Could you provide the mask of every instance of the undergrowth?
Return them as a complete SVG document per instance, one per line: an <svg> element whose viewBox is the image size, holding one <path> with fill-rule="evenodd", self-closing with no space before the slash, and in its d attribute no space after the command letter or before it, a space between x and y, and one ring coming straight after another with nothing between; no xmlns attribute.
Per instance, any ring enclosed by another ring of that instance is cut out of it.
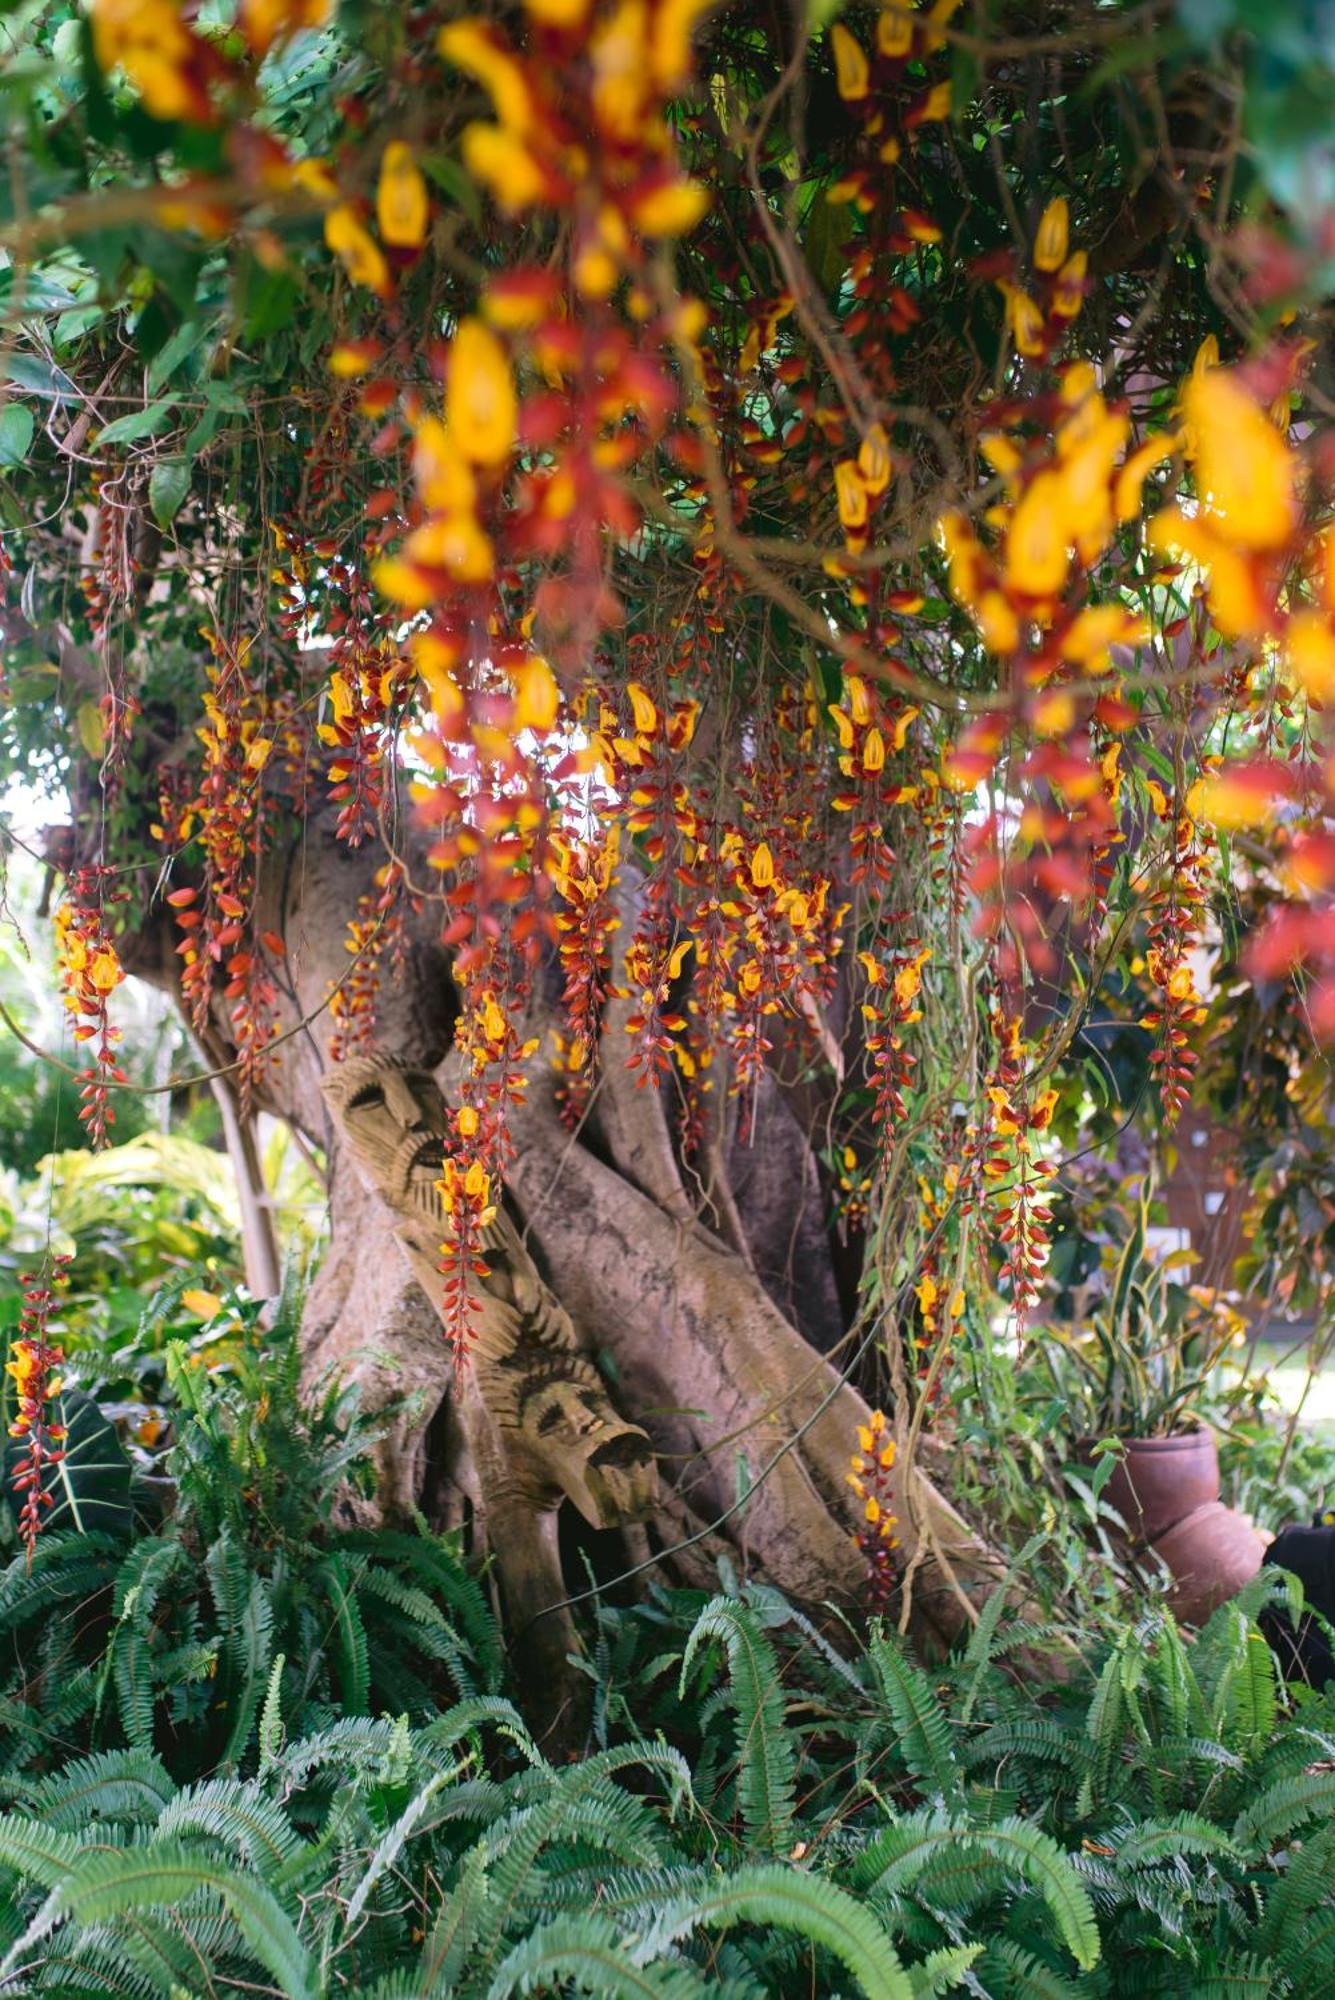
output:
<svg viewBox="0 0 1335 2000"><path fill-rule="evenodd" d="M1072 1653L1068 1634L1015 1621L998 1593L955 1658L926 1669L890 1630L809 1617L768 1589L735 1583L715 1596L658 1588L633 1607L600 1606L584 1637L590 1712L581 1756L558 1761L529 1734L483 1584L438 1537L364 1529L330 1517L338 1482L354 1493L373 1433L340 1398L301 1405L294 1364L269 1358L261 1396L242 1376L181 1380L173 1509L145 1533L55 1532L0 1578L0 1992L153 1999L231 1993L499 2000L512 1994L792 1996L1180 1996L1335 1996L1335 1695L1283 1688L1257 1620L1287 1581L1268 1574L1190 1640L1160 1608Z"/></svg>

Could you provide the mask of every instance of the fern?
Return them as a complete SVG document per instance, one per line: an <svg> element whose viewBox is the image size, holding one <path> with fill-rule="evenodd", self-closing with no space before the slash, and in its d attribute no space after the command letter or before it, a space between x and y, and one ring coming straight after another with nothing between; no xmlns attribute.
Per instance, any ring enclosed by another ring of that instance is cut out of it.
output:
<svg viewBox="0 0 1335 2000"><path fill-rule="evenodd" d="M601 1996L603 2000L699 2000L715 1989L687 1967L663 1968L635 1964L612 1925L596 1914L578 1918L559 1917L541 1926L506 1956L486 1989L487 2000L508 2000L508 1996L547 1992L558 1982L572 1982L576 1990Z"/></svg>
<svg viewBox="0 0 1335 2000"><path fill-rule="evenodd" d="M961 1798L961 1775L945 1713L926 1675L907 1660L898 1644L882 1633L874 1639L867 1654L877 1685L898 1730L897 1749L910 1773L930 1795L954 1806Z"/></svg>
<svg viewBox="0 0 1335 2000"><path fill-rule="evenodd" d="M1314 1773L1283 1780L1269 1787L1240 1814L1233 1829L1233 1838L1243 1851L1265 1856L1309 1819L1330 1815L1335 1809L1335 1773Z"/></svg>
<svg viewBox="0 0 1335 2000"><path fill-rule="evenodd" d="M702 1881L698 1888L669 1901L634 1952L639 1962L650 1962L670 1944L698 1928L725 1929L738 1922L765 1924L791 1930L832 1952L856 1979L869 2000L912 2000L913 1987L893 1948L889 1936L866 1906L826 1879L774 1864L744 1868L719 1882Z"/></svg>
<svg viewBox="0 0 1335 2000"><path fill-rule="evenodd" d="M280 1806L266 1797L257 1783L241 1783L233 1779L217 1778L181 1791L164 1809L157 1823L157 1839L196 1836L236 1850L238 1856L264 1878L302 1850L303 1843Z"/></svg>
<svg viewBox="0 0 1335 2000"><path fill-rule="evenodd" d="M183 1844L156 1842L147 1847L119 1853L84 1855L61 1881L42 1922L68 1920L92 1925L170 1906L201 1892L222 1901L259 1964L275 1978L288 2000L315 2000L312 1965L291 1919L264 1885Z"/></svg>
<svg viewBox="0 0 1335 2000"><path fill-rule="evenodd" d="M1000 1989L1006 2000L1084 2000L1083 1992L1062 1975L1010 1939L998 1939L988 1945L983 1962L983 1972L991 1974L993 1966L999 1967L1004 1983Z"/></svg>
<svg viewBox="0 0 1335 2000"><path fill-rule="evenodd" d="M150 1753L139 1750L100 1753L70 1762L58 1773L36 1782L30 1781L15 1787L28 1811L49 1826L77 1833L96 1820L153 1825L172 1796L172 1782L162 1763Z"/></svg>
<svg viewBox="0 0 1335 2000"><path fill-rule="evenodd" d="M683 1697L693 1660L706 1640L722 1642L728 1662L731 1699L735 1714L738 1775L738 1803L747 1833L771 1854L785 1850L792 1840L796 1759L779 1689L779 1671L773 1648L761 1631L754 1613L732 1600L716 1597L699 1616L686 1645L679 1680L679 1692Z"/></svg>
<svg viewBox="0 0 1335 2000"><path fill-rule="evenodd" d="M1024 1880L1040 1894L1065 1945L1083 1970L1094 1966L1100 1955L1100 1935L1087 1891L1072 1865L1051 1838L1029 1822L1014 1817L983 1829L938 1812L911 1815L873 1838L860 1860L856 1879L865 1887L902 1892L918 1883L934 1887L943 1884L942 1862L952 1876L951 1893L956 1898L972 1873L986 1886L995 1867Z"/></svg>
<svg viewBox="0 0 1335 2000"><path fill-rule="evenodd" d="M368 1709L370 1678L366 1631L352 1582L350 1566L337 1556L332 1556L319 1566L318 1574L326 1587L339 1676L341 1702L345 1711L352 1714L364 1713Z"/></svg>

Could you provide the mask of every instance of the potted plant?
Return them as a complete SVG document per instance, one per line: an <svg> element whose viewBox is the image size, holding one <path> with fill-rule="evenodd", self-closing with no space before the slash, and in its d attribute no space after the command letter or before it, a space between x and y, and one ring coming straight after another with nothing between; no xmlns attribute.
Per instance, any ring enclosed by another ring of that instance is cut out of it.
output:
<svg viewBox="0 0 1335 2000"><path fill-rule="evenodd" d="M1152 1549L1174 1577L1173 1607L1193 1623L1231 1595L1258 1570L1266 1540L1245 1517L1222 1506L1216 1438L1194 1411L1235 1332L1228 1319L1205 1325L1188 1288L1171 1282L1169 1262L1156 1260L1149 1252L1150 1194L1146 1190L1139 1201L1106 1298L1084 1327L1044 1352L1048 1372L1066 1396L1068 1423L1086 1460L1116 1454L1102 1491L1123 1522L1133 1551Z"/></svg>

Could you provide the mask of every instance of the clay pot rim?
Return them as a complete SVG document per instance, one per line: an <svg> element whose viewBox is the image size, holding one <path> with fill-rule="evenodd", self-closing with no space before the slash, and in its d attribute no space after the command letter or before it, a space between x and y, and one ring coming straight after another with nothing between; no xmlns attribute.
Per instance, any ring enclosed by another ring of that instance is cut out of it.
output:
<svg viewBox="0 0 1335 2000"><path fill-rule="evenodd" d="M1216 1440L1213 1432L1203 1425L1198 1425L1194 1430L1147 1437L1133 1436L1123 1437L1118 1440L1126 1450L1156 1454L1215 1445Z"/></svg>
<svg viewBox="0 0 1335 2000"><path fill-rule="evenodd" d="M1107 1433L1100 1436L1089 1435L1076 1440L1079 1450L1084 1453L1093 1453L1098 1446L1110 1441L1128 1453L1168 1454L1190 1448L1199 1448L1202 1443L1217 1445L1216 1434L1207 1426L1198 1422L1194 1429L1187 1431L1176 1431L1163 1435L1144 1436Z"/></svg>

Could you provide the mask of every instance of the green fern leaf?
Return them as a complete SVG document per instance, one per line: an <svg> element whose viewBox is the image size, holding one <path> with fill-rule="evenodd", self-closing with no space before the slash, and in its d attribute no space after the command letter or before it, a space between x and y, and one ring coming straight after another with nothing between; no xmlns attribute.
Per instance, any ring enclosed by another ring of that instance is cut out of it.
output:
<svg viewBox="0 0 1335 2000"><path fill-rule="evenodd" d="M1184 1812L1166 1821L1145 1821L1118 1842L1107 1841L1115 1846L1118 1867L1131 1870L1160 1865L1184 1855L1237 1857L1239 1851L1235 1842L1220 1828L1196 1816Z"/></svg>
<svg viewBox="0 0 1335 2000"><path fill-rule="evenodd" d="M982 1969L990 1981L994 1964L1002 1969L1003 1984L998 1989L1004 2000L1085 2000L1084 1992L1050 1967L1009 1939L996 1939L987 1946Z"/></svg>
<svg viewBox="0 0 1335 2000"><path fill-rule="evenodd" d="M953 1991L979 1959L984 1948L980 1943L959 1946L946 1946L932 1953L921 1964L908 1968L914 2000L936 2000L936 1996Z"/></svg>
<svg viewBox="0 0 1335 2000"><path fill-rule="evenodd" d="M142 1749L106 1752L73 1760L57 1773L25 1787L22 1802L28 1812L50 1827L76 1832L97 1820L152 1825L173 1795L173 1782L159 1759Z"/></svg>
<svg viewBox="0 0 1335 2000"><path fill-rule="evenodd" d="M219 1864L214 1858L185 1844L157 1843L129 1851L84 1855L61 1881L54 1897L53 1916L85 1925L112 1921L145 1910L161 1910L202 1891L215 1895L224 1903L256 1961L273 1976L287 2000L315 2000L311 1961L290 1917L262 1882Z"/></svg>
<svg viewBox="0 0 1335 2000"><path fill-rule="evenodd" d="M161 1840L203 1837L233 1849L263 1878L272 1880L273 1872L302 1852L304 1845L280 1805L265 1795L259 1784L219 1776L183 1790L164 1809L158 1822L156 1837Z"/></svg>
<svg viewBox="0 0 1335 2000"><path fill-rule="evenodd" d="M697 1889L669 1901L633 1952L638 1963L649 1963L671 1944L696 1929L726 1929L738 1922L768 1925L791 1931L833 1953L861 1986L868 2000L913 2000L913 1988L885 1930L867 1906L824 1878L775 1864L746 1867L727 1877L702 1878Z"/></svg>
<svg viewBox="0 0 1335 2000"><path fill-rule="evenodd" d="M1233 1840L1245 1851L1264 1857L1299 1826L1312 1818L1329 1816L1335 1809L1335 1773L1315 1773L1283 1780L1269 1787L1241 1813L1233 1829Z"/></svg>
<svg viewBox="0 0 1335 2000"><path fill-rule="evenodd" d="M317 1574L324 1580L331 1609L342 1706L345 1712L355 1715L368 1711L370 1679L366 1632L348 1566L339 1556L331 1556L318 1566Z"/></svg>
<svg viewBox="0 0 1335 2000"><path fill-rule="evenodd" d="M42 1822L17 1815L2 1815L0 1819L0 1866L47 1889L53 1889L65 1878L84 1850L82 1843L70 1833L54 1829Z"/></svg>
<svg viewBox="0 0 1335 2000"><path fill-rule="evenodd" d="M735 1716L738 1766L738 1803L749 1837L772 1853L786 1851L792 1844L796 1759L794 1744L786 1722L775 1654L751 1610L731 1599L718 1596L700 1614L685 1648L679 1681L679 1694L684 1698L691 1665L700 1647L711 1638L722 1642L728 1662L731 1695Z"/></svg>
<svg viewBox="0 0 1335 2000"><path fill-rule="evenodd" d="M926 1675L908 1661L899 1645L883 1635L872 1641L868 1655L881 1693L898 1729L898 1749L911 1775L931 1794L954 1806L962 1795L961 1776L946 1715Z"/></svg>
<svg viewBox="0 0 1335 2000"><path fill-rule="evenodd" d="M600 2000L702 2000L712 1989L691 1968L680 1966L665 1968L636 1964L623 1946L613 1925L594 1913L580 1917L561 1916L539 1927L501 1962L486 1991L486 2000L509 2000L509 1996L548 1992L571 1981L576 1990L600 1996Z"/></svg>
<svg viewBox="0 0 1335 2000"><path fill-rule="evenodd" d="M348 1901L344 1923L350 1931L357 1923L375 1886L394 1866L405 1844L420 1828L428 1809L441 1789L458 1775L457 1768L436 1773L417 1793L373 1851L360 1880Z"/></svg>

